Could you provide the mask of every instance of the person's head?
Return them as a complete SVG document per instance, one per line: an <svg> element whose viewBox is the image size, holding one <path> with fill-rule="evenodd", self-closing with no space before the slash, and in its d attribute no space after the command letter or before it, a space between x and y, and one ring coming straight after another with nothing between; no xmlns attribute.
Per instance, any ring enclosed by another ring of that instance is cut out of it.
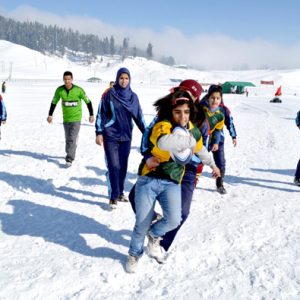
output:
<svg viewBox="0 0 300 300"><path fill-rule="evenodd" d="M193 101L198 101L200 97L203 90L201 85L196 81L191 79L188 79L183 81L179 84L178 89L184 90L190 93Z"/></svg>
<svg viewBox="0 0 300 300"><path fill-rule="evenodd" d="M179 90L172 93L158 100L154 104L154 106L158 112L158 116L159 120L168 120L173 123L183 126L186 126L188 122L194 118L194 104L192 99L189 93L185 91Z"/></svg>
<svg viewBox="0 0 300 300"><path fill-rule="evenodd" d="M113 87L113 86L115 82L114 81L110 81L109 86L109 87Z"/></svg>
<svg viewBox="0 0 300 300"><path fill-rule="evenodd" d="M222 100L222 86L218 85L211 85L208 90L206 97L208 104L211 110L215 110L221 104Z"/></svg>
<svg viewBox="0 0 300 300"><path fill-rule="evenodd" d="M72 87L73 77L73 76L72 72L68 71L65 71L63 75L63 80L66 88L69 89Z"/></svg>
<svg viewBox="0 0 300 300"><path fill-rule="evenodd" d="M124 89L130 84L130 73L128 69L126 68L120 68L117 73L116 78L116 85Z"/></svg>

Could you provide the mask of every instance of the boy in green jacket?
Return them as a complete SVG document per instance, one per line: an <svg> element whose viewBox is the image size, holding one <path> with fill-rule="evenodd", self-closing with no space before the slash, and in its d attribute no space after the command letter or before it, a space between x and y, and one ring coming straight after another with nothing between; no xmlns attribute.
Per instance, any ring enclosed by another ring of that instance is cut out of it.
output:
<svg viewBox="0 0 300 300"><path fill-rule="evenodd" d="M86 103L90 114L89 121L91 123L95 122L94 121L93 109L91 100L87 97L84 90L80 87L73 84L73 75L70 71L66 71L63 75L64 84L56 89L50 108L48 117L47 119L48 123L52 123L53 119L53 113L58 102L62 98L63 125L64 125L66 144L66 167L70 167L75 157L76 150L78 137L82 116L82 100Z"/></svg>

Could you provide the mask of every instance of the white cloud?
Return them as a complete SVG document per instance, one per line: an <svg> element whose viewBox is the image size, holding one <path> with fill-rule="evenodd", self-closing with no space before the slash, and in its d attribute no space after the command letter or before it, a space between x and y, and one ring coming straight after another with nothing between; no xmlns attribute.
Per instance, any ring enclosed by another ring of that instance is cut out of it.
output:
<svg viewBox="0 0 300 300"><path fill-rule="evenodd" d="M173 56L177 63L182 63L208 69L224 69L257 68L266 66L270 68L300 68L300 44L292 47L286 47L260 39L250 40L237 40L225 35L196 35L192 37L186 37L180 30L170 27L165 27L161 33L156 33L150 29L142 28L133 28L125 26L116 26L101 21L101 20L85 16L73 15L67 15L61 16L50 13L28 6L20 6L15 10L5 14L7 16L21 21L30 20L34 20L47 25L54 24L63 27L71 28L79 31L83 33L91 33L96 34L102 37L113 35L118 43L121 43L124 37L129 37L130 41L130 45L135 45L139 48L145 49L150 41L154 47L154 54L158 55Z"/></svg>

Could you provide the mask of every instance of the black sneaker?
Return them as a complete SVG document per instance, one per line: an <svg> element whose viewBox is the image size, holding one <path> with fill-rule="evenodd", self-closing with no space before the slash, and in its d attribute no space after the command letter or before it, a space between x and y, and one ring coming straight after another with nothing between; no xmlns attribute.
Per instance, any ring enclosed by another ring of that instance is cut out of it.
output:
<svg viewBox="0 0 300 300"><path fill-rule="evenodd" d="M295 176L294 181L295 185L300 186L300 178L296 178Z"/></svg>
<svg viewBox="0 0 300 300"><path fill-rule="evenodd" d="M70 161L66 161L65 166L66 168L70 168L72 166L72 162Z"/></svg>
<svg viewBox="0 0 300 300"><path fill-rule="evenodd" d="M217 191L221 194L226 194L227 192L223 185L222 185L218 187L217 186Z"/></svg>
<svg viewBox="0 0 300 300"><path fill-rule="evenodd" d="M129 202L128 198L123 194L122 194L118 197L118 201L123 202Z"/></svg>
<svg viewBox="0 0 300 300"><path fill-rule="evenodd" d="M118 203L117 199L110 199L109 204L110 208L112 209L116 209L117 207L117 201Z"/></svg>

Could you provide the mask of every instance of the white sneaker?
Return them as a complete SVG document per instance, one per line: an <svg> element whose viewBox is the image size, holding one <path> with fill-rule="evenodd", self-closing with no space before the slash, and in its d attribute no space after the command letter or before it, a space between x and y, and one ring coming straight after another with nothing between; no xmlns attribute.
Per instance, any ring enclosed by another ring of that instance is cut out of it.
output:
<svg viewBox="0 0 300 300"><path fill-rule="evenodd" d="M163 264L165 261L165 254L163 249L160 245L160 240L163 238L159 237L153 237L152 235L148 234L148 240L147 251L149 256L155 259L158 263Z"/></svg>
<svg viewBox="0 0 300 300"><path fill-rule="evenodd" d="M117 208L117 199L110 199L109 201L109 205L112 210Z"/></svg>
<svg viewBox="0 0 300 300"><path fill-rule="evenodd" d="M126 265L125 268L127 273L136 273L138 265L138 257L129 255L127 259Z"/></svg>
<svg viewBox="0 0 300 300"><path fill-rule="evenodd" d="M72 162L68 161L66 161L65 166L66 168L70 168L72 166Z"/></svg>

